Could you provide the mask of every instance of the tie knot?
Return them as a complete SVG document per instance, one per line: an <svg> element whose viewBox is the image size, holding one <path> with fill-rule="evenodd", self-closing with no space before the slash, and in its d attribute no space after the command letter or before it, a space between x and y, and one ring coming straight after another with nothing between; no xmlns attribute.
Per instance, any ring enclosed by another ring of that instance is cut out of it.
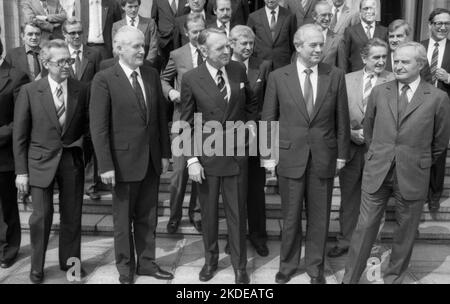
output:
<svg viewBox="0 0 450 304"><path fill-rule="evenodd" d="M75 53L78 57L80 55L81 51L82 50L75 50L74 54Z"/></svg>
<svg viewBox="0 0 450 304"><path fill-rule="evenodd" d="M306 69L305 68L304 72L307 76L311 75L313 73L312 69L308 69L310 68Z"/></svg>
<svg viewBox="0 0 450 304"><path fill-rule="evenodd" d="M437 47L439 47L439 42L435 42L434 46Z"/></svg>
<svg viewBox="0 0 450 304"><path fill-rule="evenodd" d="M372 29L373 26L369 24L369 25L366 26L367 31L368 30Z"/></svg>
<svg viewBox="0 0 450 304"><path fill-rule="evenodd" d="M131 76L133 79L137 79L138 73L135 71L134 70L131 74Z"/></svg>
<svg viewBox="0 0 450 304"><path fill-rule="evenodd" d="M368 74L367 78L371 80L372 79L376 76L373 74Z"/></svg>
<svg viewBox="0 0 450 304"><path fill-rule="evenodd" d="M410 88L410 86L408 85L404 85L401 90L403 92L401 93L406 93Z"/></svg>
<svg viewBox="0 0 450 304"><path fill-rule="evenodd" d="M221 70L218 70L217 73L217 77L221 77L223 73Z"/></svg>
<svg viewBox="0 0 450 304"><path fill-rule="evenodd" d="M271 14L274 15L276 14L276 11L275 10L271 10Z"/></svg>

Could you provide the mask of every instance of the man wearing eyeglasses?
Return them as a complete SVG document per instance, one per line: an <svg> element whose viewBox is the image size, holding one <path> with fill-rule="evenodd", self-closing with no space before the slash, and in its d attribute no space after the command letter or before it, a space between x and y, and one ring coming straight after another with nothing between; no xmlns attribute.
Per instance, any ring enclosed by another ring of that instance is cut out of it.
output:
<svg viewBox="0 0 450 304"><path fill-rule="evenodd" d="M81 243L81 220L84 182L83 139L88 130L87 111L88 91L86 85L70 77L70 69L75 60L71 58L66 42L62 40L53 40L46 43L41 50L42 65L48 70L48 76L39 80L23 86L16 101L14 117L13 142L16 176L16 186L20 193L31 193L33 210L30 220L31 263L30 280L34 283L41 283L44 279L45 255L49 239L53 216L53 208L54 182L58 182L59 190L60 230L59 235L59 266L62 271L67 271L71 265L66 264L71 257L80 259Z"/></svg>
<svg viewBox="0 0 450 304"><path fill-rule="evenodd" d="M450 10L442 8L437 8L429 15L429 21L430 39L421 42L427 50L427 57L431 72L432 80L432 84L436 87L445 91L450 97L450 43L448 37L450 26ZM443 190L447 150L442 154L431 168L430 189L427 202L430 211L437 212L440 207L440 200Z"/></svg>

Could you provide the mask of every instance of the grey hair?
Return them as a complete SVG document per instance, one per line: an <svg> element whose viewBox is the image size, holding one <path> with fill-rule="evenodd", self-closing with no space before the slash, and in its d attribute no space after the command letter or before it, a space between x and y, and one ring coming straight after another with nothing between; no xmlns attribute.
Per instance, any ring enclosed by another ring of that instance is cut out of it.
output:
<svg viewBox="0 0 450 304"><path fill-rule="evenodd" d="M401 49L407 47L412 47L415 51L415 57L416 61L423 63L421 64L426 64L428 59L427 58L427 52L425 48L422 44L416 42L410 41L412 42L407 42L399 45L397 49L396 48L395 53L399 51L399 49Z"/></svg>
<svg viewBox="0 0 450 304"><path fill-rule="evenodd" d="M129 42L128 38L131 33L137 33L144 38L144 35L141 30L138 29L132 26L126 25L125 25L118 30L114 37L113 42L114 53L117 53L117 48L126 42Z"/></svg>
<svg viewBox="0 0 450 304"><path fill-rule="evenodd" d="M307 32L313 30L311 31L316 31L322 34L322 29L319 25L315 24L306 24L300 27L299 27L294 36L294 45L297 46L302 45L304 42L304 37L306 33Z"/></svg>
<svg viewBox="0 0 450 304"><path fill-rule="evenodd" d="M249 38L253 40L255 39L255 35L253 31L250 27L243 25L237 25L233 27L230 32L230 40L232 41L236 41L239 37L243 36L244 37Z"/></svg>
<svg viewBox="0 0 450 304"><path fill-rule="evenodd" d="M51 59L51 55L50 50L53 49L62 49L64 48L68 50L68 45L64 40L58 39L48 41L44 42L41 48L40 55L42 62L47 62Z"/></svg>
<svg viewBox="0 0 450 304"><path fill-rule="evenodd" d="M211 34L215 34L224 35L226 36L226 32L223 30L215 28L208 28L200 32L198 39L198 44L201 45L205 45L207 41L207 40Z"/></svg>

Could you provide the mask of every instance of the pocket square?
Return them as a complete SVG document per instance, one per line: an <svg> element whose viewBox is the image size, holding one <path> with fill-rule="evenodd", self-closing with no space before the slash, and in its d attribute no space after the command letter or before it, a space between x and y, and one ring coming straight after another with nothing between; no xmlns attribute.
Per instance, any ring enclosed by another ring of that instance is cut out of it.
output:
<svg viewBox="0 0 450 304"><path fill-rule="evenodd" d="M246 88L245 87L245 83L241 82L240 85L240 89Z"/></svg>
<svg viewBox="0 0 450 304"><path fill-rule="evenodd" d="M261 79L257 79L258 80L255 82L259 83L257 82L262 82L262 80Z"/></svg>

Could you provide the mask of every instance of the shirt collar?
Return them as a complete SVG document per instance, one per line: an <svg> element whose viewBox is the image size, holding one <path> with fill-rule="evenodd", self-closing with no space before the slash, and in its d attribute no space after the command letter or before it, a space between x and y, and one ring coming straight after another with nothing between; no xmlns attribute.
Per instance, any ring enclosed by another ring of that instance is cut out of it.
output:
<svg viewBox="0 0 450 304"><path fill-rule="evenodd" d="M446 43L446 40L448 39L443 39L439 41L437 41L430 37L430 45L434 46L436 42L439 44L439 47L444 47Z"/></svg>
<svg viewBox="0 0 450 304"><path fill-rule="evenodd" d="M297 60L297 68L300 73L301 73L305 70L308 68L304 66L300 61L301 60ZM314 74L318 75L318 65L316 65L309 68L313 71Z"/></svg>
<svg viewBox="0 0 450 304"><path fill-rule="evenodd" d="M361 24L364 29L365 31L366 29L369 25L369 24L365 22L361 19ZM374 21L371 25L370 23L371 29L372 31L375 27L375 23Z"/></svg>
<svg viewBox="0 0 450 304"><path fill-rule="evenodd" d="M213 79L215 80L217 76L218 69L209 64L209 63L210 62L206 61L206 66ZM220 70L222 71L223 75L225 74L225 70L223 66Z"/></svg>
<svg viewBox="0 0 450 304"><path fill-rule="evenodd" d="M132 73L135 71L136 71L139 76L139 77L143 78L141 76L140 68L138 67L137 69L133 70L130 68L124 63L119 59L119 63L121 67L125 73L128 79L129 78L130 78Z"/></svg>
<svg viewBox="0 0 450 304"><path fill-rule="evenodd" d="M408 84L412 92L415 93L421 81L421 77L419 76L416 80ZM400 83L399 84L399 88L400 92L401 90L406 84Z"/></svg>
<svg viewBox="0 0 450 304"><path fill-rule="evenodd" d="M25 51L27 54L31 51L39 53L40 51L40 47L34 48L36 49L33 49L27 45L25 45Z"/></svg>
<svg viewBox="0 0 450 304"><path fill-rule="evenodd" d="M127 24L131 24L131 20L132 21L130 17L127 15L126 14L126 18ZM139 22L139 15L137 15L134 21L135 21L135 24L136 26Z"/></svg>
<svg viewBox="0 0 450 304"><path fill-rule="evenodd" d="M70 55L75 55L75 51L76 51L74 48L69 45L68 46L68 47ZM80 55L84 54L83 53L83 46L82 44L78 50L80 51Z"/></svg>
<svg viewBox="0 0 450 304"><path fill-rule="evenodd" d="M196 54L197 52L197 50L198 48L194 46L190 41L189 43L190 49L192 54Z"/></svg>
<svg viewBox="0 0 450 304"><path fill-rule="evenodd" d="M50 75L46 78L48 78L48 80L52 94L55 93L59 85L61 85L63 88L63 92L67 92L67 79L65 80L60 84L58 84L55 80L54 81Z"/></svg>
<svg viewBox="0 0 450 304"><path fill-rule="evenodd" d="M365 79L369 77L370 75L374 75L374 77L378 77L378 75L376 73L372 72L373 73L368 73L364 67L363 72L363 78Z"/></svg>
<svg viewBox="0 0 450 304"><path fill-rule="evenodd" d="M274 9L269 9L266 5L265 8L266 14L269 16L271 16L271 11L274 10L275 10L275 15L278 15L279 11L279 5Z"/></svg>
<svg viewBox="0 0 450 304"><path fill-rule="evenodd" d="M216 22L218 27L220 28L222 26L222 22L217 19ZM230 21L226 22L225 25L226 29L229 29L230 27Z"/></svg>

